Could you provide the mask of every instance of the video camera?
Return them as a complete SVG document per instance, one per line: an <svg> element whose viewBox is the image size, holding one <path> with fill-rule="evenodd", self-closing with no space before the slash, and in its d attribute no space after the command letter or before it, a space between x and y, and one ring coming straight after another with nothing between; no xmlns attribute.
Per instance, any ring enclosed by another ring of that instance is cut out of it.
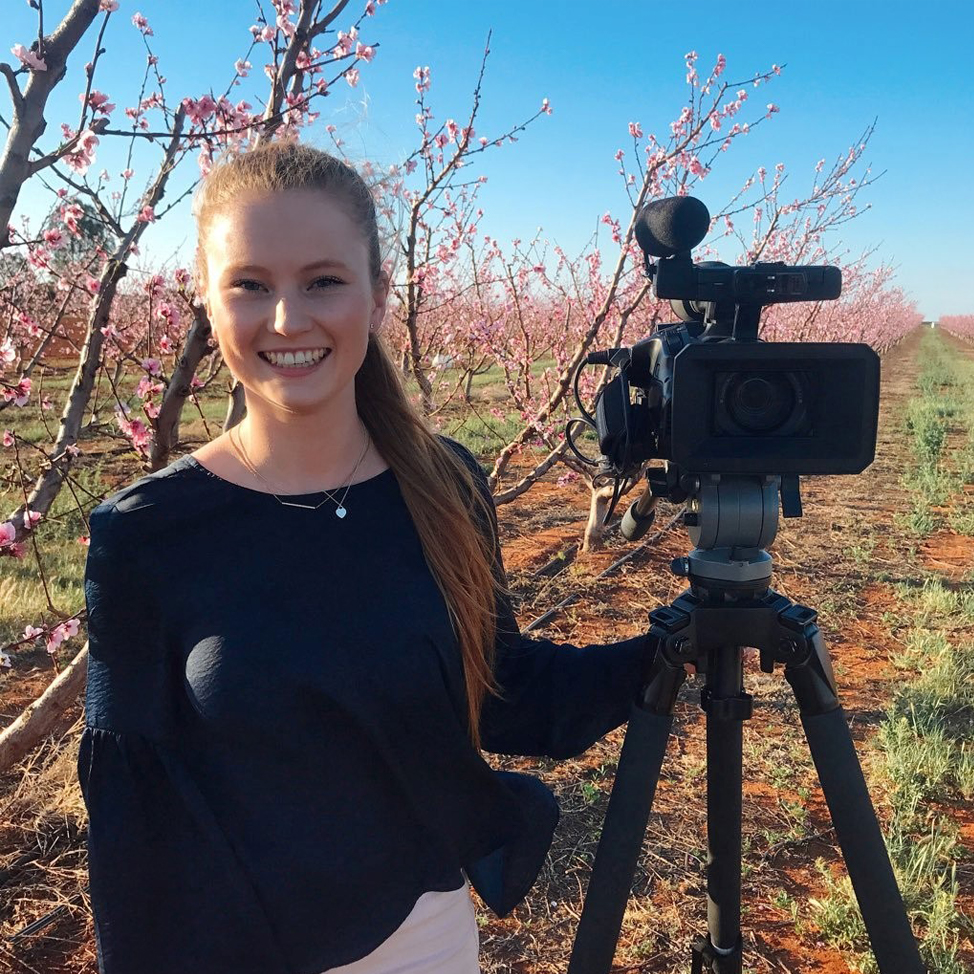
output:
<svg viewBox="0 0 974 974"><path fill-rule="evenodd" d="M666 470L646 473L654 494L682 503L703 474L760 475L778 478L784 516L800 516L799 474L852 474L862 472L874 459L878 420L880 367L878 355L865 343L766 342L758 336L760 312L766 305L784 302L833 300L841 294L841 270L830 266L794 266L779 262L762 262L734 267L717 261L694 263L689 252L706 236L711 219L703 202L687 196L652 201L641 210L635 232L656 297L667 298L680 321L665 324L632 346L591 352L575 375L575 398L584 418L571 420L565 433L570 447L580 460L619 480L638 475L644 462L655 457L667 461ZM619 369L597 397L593 418L579 399L578 380L583 366L602 364ZM602 457L596 461L581 454L571 436L575 422L596 430Z"/></svg>

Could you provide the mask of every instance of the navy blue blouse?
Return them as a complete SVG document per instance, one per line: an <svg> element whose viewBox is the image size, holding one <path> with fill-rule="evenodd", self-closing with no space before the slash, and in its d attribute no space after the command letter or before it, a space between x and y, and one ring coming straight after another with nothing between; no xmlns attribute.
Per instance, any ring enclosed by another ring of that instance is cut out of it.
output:
<svg viewBox="0 0 974 974"><path fill-rule="evenodd" d="M453 890L463 885L462 867L487 907L504 917L525 897L543 865L559 815L555 797L535 776L493 770L469 741L462 658L444 605L392 470L350 487L344 521L327 504L316 512L282 505L270 494L229 483L187 456L117 492L93 510L85 579L89 645L86 721L76 765L88 814L89 879L100 974L314 974L365 957L398 928L423 892ZM500 600L495 673L505 699L487 695L480 727L485 752L561 758L574 757L627 720L643 677L646 636L580 648L521 636L509 602ZM469 450L444 437L474 471L481 490L489 493L483 471ZM503 573L496 518L491 515L496 571ZM321 493L289 496L299 502L318 503Z"/></svg>

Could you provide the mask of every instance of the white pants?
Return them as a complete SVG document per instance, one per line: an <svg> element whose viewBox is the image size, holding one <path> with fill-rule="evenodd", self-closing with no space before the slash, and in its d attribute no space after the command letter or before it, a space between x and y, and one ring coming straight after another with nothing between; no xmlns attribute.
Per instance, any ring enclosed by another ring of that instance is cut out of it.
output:
<svg viewBox="0 0 974 974"><path fill-rule="evenodd" d="M476 921L475 905L471 897L469 882L465 878L464 886L454 891L431 891L421 895L410 913L395 932L367 956L346 965L330 969L322 974L480 974L479 957L479 933Z"/></svg>

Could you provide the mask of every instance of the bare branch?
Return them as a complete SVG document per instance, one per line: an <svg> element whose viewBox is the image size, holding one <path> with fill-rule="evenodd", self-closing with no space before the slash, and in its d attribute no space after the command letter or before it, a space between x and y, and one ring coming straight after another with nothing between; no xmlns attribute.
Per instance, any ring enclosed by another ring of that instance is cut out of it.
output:
<svg viewBox="0 0 974 974"><path fill-rule="evenodd" d="M328 14L317 22L310 28L308 36L309 41L319 34L324 32L342 12L348 4L349 0L339 0Z"/></svg>
<svg viewBox="0 0 974 974"><path fill-rule="evenodd" d="M19 119L23 112L24 99L13 69L6 62L0 62L0 72L5 76L10 90L12 103L14 108L14 119Z"/></svg>

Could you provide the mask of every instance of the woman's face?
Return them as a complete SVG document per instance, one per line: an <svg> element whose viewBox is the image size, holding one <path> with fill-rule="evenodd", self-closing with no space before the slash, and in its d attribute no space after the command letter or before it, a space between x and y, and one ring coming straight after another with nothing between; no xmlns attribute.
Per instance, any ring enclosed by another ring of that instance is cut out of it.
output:
<svg viewBox="0 0 974 974"><path fill-rule="evenodd" d="M364 235L356 223L328 193L316 190L292 190L267 194L244 196L214 215L205 239L206 285L204 301L224 358L232 374L245 386L250 409L254 396L292 411L313 412L323 403L350 396L354 403L354 376L364 361L371 325L377 330L384 314L386 293L383 284L373 285ZM290 374L261 357L264 352L324 351L324 357L309 374Z"/></svg>

